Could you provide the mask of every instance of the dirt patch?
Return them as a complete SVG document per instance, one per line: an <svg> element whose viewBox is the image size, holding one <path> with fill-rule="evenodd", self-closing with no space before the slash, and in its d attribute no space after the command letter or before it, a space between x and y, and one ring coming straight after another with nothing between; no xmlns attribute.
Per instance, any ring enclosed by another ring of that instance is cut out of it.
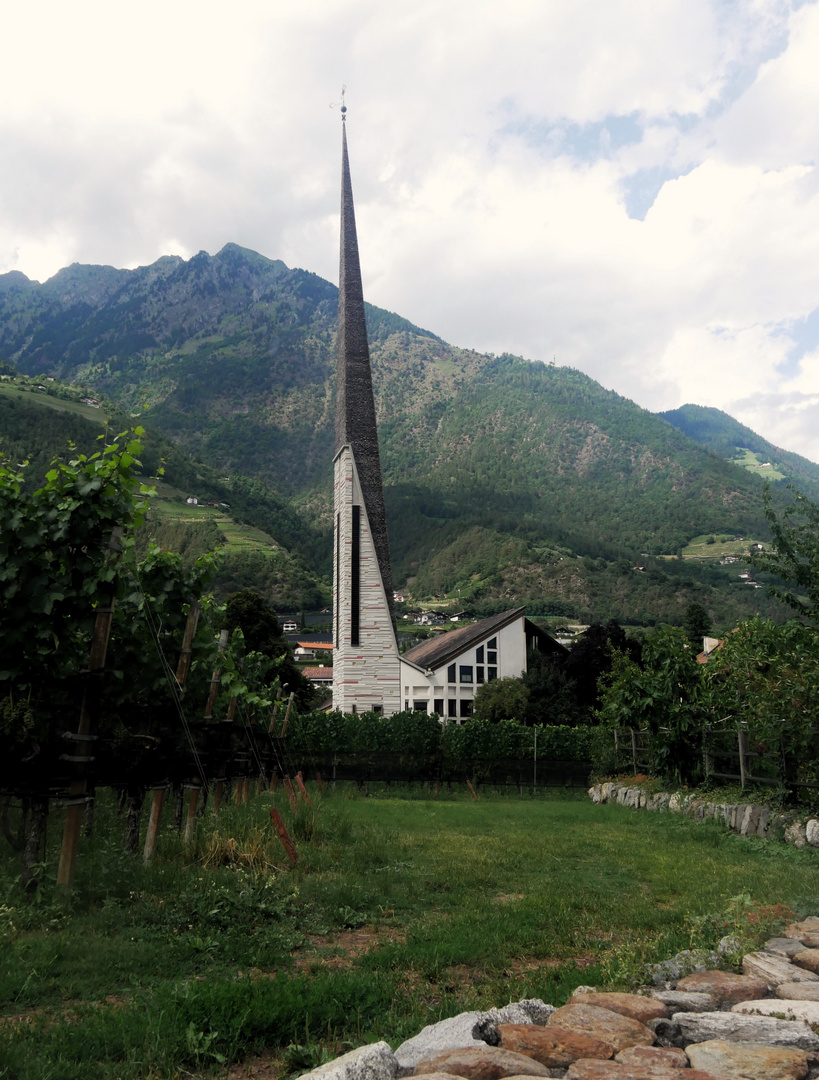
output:
<svg viewBox="0 0 819 1080"><path fill-rule="evenodd" d="M495 903L506 904L518 901L524 899L524 894L501 894L494 898L493 902Z"/></svg>
<svg viewBox="0 0 819 1080"><path fill-rule="evenodd" d="M293 952L294 967L298 970L303 970L319 961L325 966L340 968L348 966L358 956L378 948L388 943L405 941L405 932L390 928L362 928L362 929L338 931L325 935L308 935L310 948Z"/></svg>
<svg viewBox="0 0 819 1080"><path fill-rule="evenodd" d="M281 1071L281 1063L276 1057L269 1054L262 1054L233 1065L228 1069L226 1080L277 1080Z"/></svg>

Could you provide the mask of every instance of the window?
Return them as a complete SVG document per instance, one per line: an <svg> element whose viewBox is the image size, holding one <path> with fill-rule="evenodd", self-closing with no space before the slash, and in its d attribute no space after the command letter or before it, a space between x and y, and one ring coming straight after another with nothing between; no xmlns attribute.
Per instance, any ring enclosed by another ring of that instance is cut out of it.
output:
<svg viewBox="0 0 819 1080"><path fill-rule="evenodd" d="M374 705L372 711L375 715L381 715L383 711L383 705Z"/></svg>
<svg viewBox="0 0 819 1080"><path fill-rule="evenodd" d="M352 706L352 714L355 715L357 714L357 705L354 703Z"/></svg>
<svg viewBox="0 0 819 1080"><path fill-rule="evenodd" d="M448 701L448 717L453 718L457 718L457 700L451 697Z"/></svg>
<svg viewBox="0 0 819 1080"><path fill-rule="evenodd" d="M497 667L490 666L488 669L488 681L494 680L498 678L498 671Z"/></svg>
<svg viewBox="0 0 819 1080"><path fill-rule="evenodd" d="M473 701L469 699L462 699L460 702L460 717L471 717L473 713Z"/></svg>
<svg viewBox="0 0 819 1080"><path fill-rule="evenodd" d="M409 711L409 700L405 700L404 705L404 709L405 711Z"/></svg>
<svg viewBox="0 0 819 1080"><path fill-rule="evenodd" d="M497 649L497 638L493 638L487 642L487 649Z"/></svg>
<svg viewBox="0 0 819 1080"><path fill-rule="evenodd" d="M427 701L423 700L413 700L413 711L426 713L428 710L428 705Z"/></svg>
<svg viewBox="0 0 819 1080"><path fill-rule="evenodd" d="M449 684L454 684L456 681L456 664L450 664L447 670L447 680Z"/></svg>
<svg viewBox="0 0 819 1080"><path fill-rule="evenodd" d="M359 505L353 505L352 510L351 565L351 635L350 642L351 646L360 646L360 559L361 509Z"/></svg>
<svg viewBox="0 0 819 1080"><path fill-rule="evenodd" d="M459 680L461 684L471 684L473 681L473 669L471 665L461 665L459 669Z"/></svg>
<svg viewBox="0 0 819 1080"><path fill-rule="evenodd" d="M476 669L476 683L481 684L485 683L485 670L483 666L477 666Z"/></svg>
<svg viewBox="0 0 819 1080"><path fill-rule="evenodd" d="M476 649L476 664L484 664L484 645Z"/></svg>
<svg viewBox="0 0 819 1080"><path fill-rule="evenodd" d="M435 698L433 704L433 711L440 716L444 716L444 699L439 699Z"/></svg>
<svg viewBox="0 0 819 1080"><path fill-rule="evenodd" d="M493 638L487 642L487 664L497 664L497 638Z"/></svg>

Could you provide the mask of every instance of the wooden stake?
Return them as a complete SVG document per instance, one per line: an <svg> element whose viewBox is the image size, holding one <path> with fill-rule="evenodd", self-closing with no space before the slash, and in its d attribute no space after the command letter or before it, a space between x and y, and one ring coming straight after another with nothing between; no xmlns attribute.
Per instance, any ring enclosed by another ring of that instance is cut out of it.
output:
<svg viewBox="0 0 819 1080"><path fill-rule="evenodd" d="M291 863L294 866L298 863L298 857L296 851L280 813L276 808L270 808L270 814L271 818Z"/></svg>
<svg viewBox="0 0 819 1080"><path fill-rule="evenodd" d="M280 737L284 738L286 734L294 698L294 694L292 692L289 696L285 717Z"/></svg>
<svg viewBox="0 0 819 1080"><path fill-rule="evenodd" d="M320 791L323 795L323 786L322 779L320 774L317 770L316 776L317 785Z"/></svg>
<svg viewBox="0 0 819 1080"><path fill-rule="evenodd" d="M301 770L296 775L295 780L304 801L312 808L313 806L308 794L303 780Z"/></svg>
<svg viewBox="0 0 819 1080"><path fill-rule="evenodd" d="M154 854L158 837L162 810L166 792L166 787L154 789L152 800L149 820L143 854L143 860L147 866Z"/></svg>
<svg viewBox="0 0 819 1080"><path fill-rule="evenodd" d="M88 679L83 696L76 740L79 754L69 756L81 758L76 763L76 775L69 788L69 799L73 800L66 808L63 838L57 876L57 890L66 897L70 896L73 886L87 783L88 765L91 759L88 750L91 744L99 707L99 673L104 669L114 613L114 587L110 585L100 590L88 666ZM106 560L108 564L118 562L121 556L123 529L118 526L111 531Z"/></svg>
<svg viewBox="0 0 819 1080"><path fill-rule="evenodd" d="M467 778L466 782L470 792L471 792L473 799L477 801L478 797L470 781Z"/></svg>
<svg viewBox="0 0 819 1080"><path fill-rule="evenodd" d="M183 841L186 846L190 846L193 842L195 838L196 826L196 818L199 790L198 788L191 788L190 793Z"/></svg>
<svg viewBox="0 0 819 1080"><path fill-rule="evenodd" d="M296 813L298 809L297 801L290 776L286 774L283 779L283 785L285 788L293 812Z"/></svg>

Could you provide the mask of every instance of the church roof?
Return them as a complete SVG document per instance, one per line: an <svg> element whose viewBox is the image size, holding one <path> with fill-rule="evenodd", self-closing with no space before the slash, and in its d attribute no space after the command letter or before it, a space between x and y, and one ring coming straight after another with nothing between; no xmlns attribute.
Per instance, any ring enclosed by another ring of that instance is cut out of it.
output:
<svg viewBox="0 0 819 1080"><path fill-rule="evenodd" d="M438 668L452 661L459 655L512 623L522 616L526 607L519 607L488 618L420 643L403 654L401 659L410 661L417 666L426 670Z"/></svg>

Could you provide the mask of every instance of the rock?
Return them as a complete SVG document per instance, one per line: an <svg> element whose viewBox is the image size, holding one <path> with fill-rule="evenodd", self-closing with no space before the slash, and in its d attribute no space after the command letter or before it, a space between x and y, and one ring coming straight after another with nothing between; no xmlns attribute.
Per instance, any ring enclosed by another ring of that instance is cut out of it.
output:
<svg viewBox="0 0 819 1080"><path fill-rule="evenodd" d="M671 1011L700 1012L714 1011L719 1003L716 996L710 993L687 992L676 990L656 990L652 992L652 996L667 1006Z"/></svg>
<svg viewBox="0 0 819 1080"><path fill-rule="evenodd" d="M815 916L810 916L798 922L792 923L787 926L785 933L785 937L800 937L802 933L819 933L819 917Z"/></svg>
<svg viewBox="0 0 819 1080"><path fill-rule="evenodd" d="M810 982L819 981L819 976L813 972L794 966L787 957L765 952L748 953L742 960L743 973L763 979L769 988L774 989L783 982Z"/></svg>
<svg viewBox="0 0 819 1080"><path fill-rule="evenodd" d="M562 1027L595 1037L611 1044L615 1053L634 1045L652 1045L655 1041L654 1034L642 1023L604 1008L583 1004L567 1004L553 1013L549 1018L547 1027Z"/></svg>
<svg viewBox="0 0 819 1080"><path fill-rule="evenodd" d="M761 811L761 807L753 804L748 804L743 808L743 812L738 823L738 831L741 835L746 837L757 833Z"/></svg>
<svg viewBox="0 0 819 1080"><path fill-rule="evenodd" d="M785 955L791 958L797 953L804 950L803 944L796 938L782 937L769 939L763 946L764 951Z"/></svg>
<svg viewBox="0 0 819 1080"><path fill-rule="evenodd" d="M788 1000L819 1001L819 985L812 983L782 983L776 989L776 996L781 999Z"/></svg>
<svg viewBox="0 0 819 1080"><path fill-rule="evenodd" d="M505 1025L499 1025L498 1030L503 1048L525 1055L550 1068L566 1068L579 1058L591 1058L610 1059L614 1053L614 1047L601 1039L569 1029L534 1025Z"/></svg>
<svg viewBox="0 0 819 1080"><path fill-rule="evenodd" d="M544 1002L540 999L526 999L480 1014L472 1030L473 1038L492 1045L498 1045L500 1040L496 1027L501 1024L532 1024L545 1025L550 1014L555 1011L555 1007Z"/></svg>
<svg viewBox="0 0 819 1080"><path fill-rule="evenodd" d="M746 1077L750 1080L801 1080L808 1074L808 1056L800 1050L779 1049L762 1046L750 1046L719 1040L712 1040L689 1046L686 1052L693 1068L717 1074Z"/></svg>
<svg viewBox="0 0 819 1080"><path fill-rule="evenodd" d="M305 1073L301 1077L309 1077L313 1080L392 1080L397 1074L399 1070L398 1062L389 1045L383 1041L355 1049L334 1060Z"/></svg>
<svg viewBox="0 0 819 1080"><path fill-rule="evenodd" d="M634 1046L618 1053L615 1059L618 1063L632 1065L642 1064L648 1067L656 1065L663 1065L668 1067L683 1068L688 1067L688 1058L683 1050L657 1047Z"/></svg>
<svg viewBox="0 0 819 1080"><path fill-rule="evenodd" d="M767 993L767 983L761 979L745 975L738 975L718 970L710 970L692 974L678 981L676 989L688 992L705 992L713 995L720 1004L733 1004L739 1001L765 997Z"/></svg>
<svg viewBox="0 0 819 1080"><path fill-rule="evenodd" d="M678 1068L672 1065L647 1066L641 1063L629 1064L612 1061L579 1060L572 1065L565 1074L567 1080L683 1080ZM712 1074L688 1068L683 1075L686 1080L715 1080ZM718 1080L727 1080L724 1076Z"/></svg>
<svg viewBox="0 0 819 1080"><path fill-rule="evenodd" d="M805 825L800 822L794 822L785 829L785 839L786 843L791 844L799 849L807 845Z"/></svg>
<svg viewBox="0 0 819 1080"><path fill-rule="evenodd" d="M469 1047L462 1049L453 1049L432 1055L421 1060L415 1066L414 1075L426 1075L438 1072L443 1072L473 1080L494 1080L514 1076L550 1076L549 1069L529 1057L500 1047L491 1047L481 1043L480 1047Z"/></svg>
<svg viewBox="0 0 819 1080"><path fill-rule="evenodd" d="M744 1016L731 1012L715 1012L706 1014L678 1013L673 1015L672 1022L679 1024L685 1045L713 1040L720 1040L805 1050L812 1055L819 1051L819 1038L804 1022L782 1020L769 1017Z"/></svg>
<svg viewBox="0 0 819 1080"><path fill-rule="evenodd" d="M646 1024L648 1020L659 1018L670 1018L671 1012L664 1004L655 998L626 993L598 992L593 995L581 993L575 991L567 1003L572 1005L579 1004L584 1004L607 1009Z"/></svg>
<svg viewBox="0 0 819 1080"><path fill-rule="evenodd" d="M801 951L792 956L793 964L815 974L819 972L819 949L815 948Z"/></svg>
<svg viewBox="0 0 819 1080"><path fill-rule="evenodd" d="M771 810L767 807L762 807L759 818L759 822L757 830L757 835L764 838L767 834L769 822L771 819Z"/></svg>
<svg viewBox="0 0 819 1080"><path fill-rule="evenodd" d="M646 970L647 975L656 986L674 982L693 973L713 969L720 959L716 952L702 949L691 949L682 951L670 959L657 964L647 965Z"/></svg>
<svg viewBox="0 0 819 1080"><path fill-rule="evenodd" d="M819 821L812 819L806 823L806 840L809 845L815 847L819 847Z"/></svg>
<svg viewBox="0 0 819 1080"><path fill-rule="evenodd" d="M784 999L777 997L748 1002L742 1002L733 1006L730 1011L747 1015L778 1016L784 1016L787 1020L796 1019L801 1020L811 1025L819 1025L819 1001L812 1001L789 999Z"/></svg>
<svg viewBox="0 0 819 1080"><path fill-rule="evenodd" d="M484 1014L476 1012L467 1012L424 1027L418 1034L401 1044L395 1051L395 1056L401 1069L413 1068L421 1059L446 1050L462 1049L473 1045L483 1047L484 1043L473 1035L473 1030Z"/></svg>
<svg viewBox="0 0 819 1080"><path fill-rule="evenodd" d="M655 1035L656 1043L663 1048L682 1048L685 1044L680 1026L672 1020L660 1019L652 1020L646 1025L652 1032Z"/></svg>

